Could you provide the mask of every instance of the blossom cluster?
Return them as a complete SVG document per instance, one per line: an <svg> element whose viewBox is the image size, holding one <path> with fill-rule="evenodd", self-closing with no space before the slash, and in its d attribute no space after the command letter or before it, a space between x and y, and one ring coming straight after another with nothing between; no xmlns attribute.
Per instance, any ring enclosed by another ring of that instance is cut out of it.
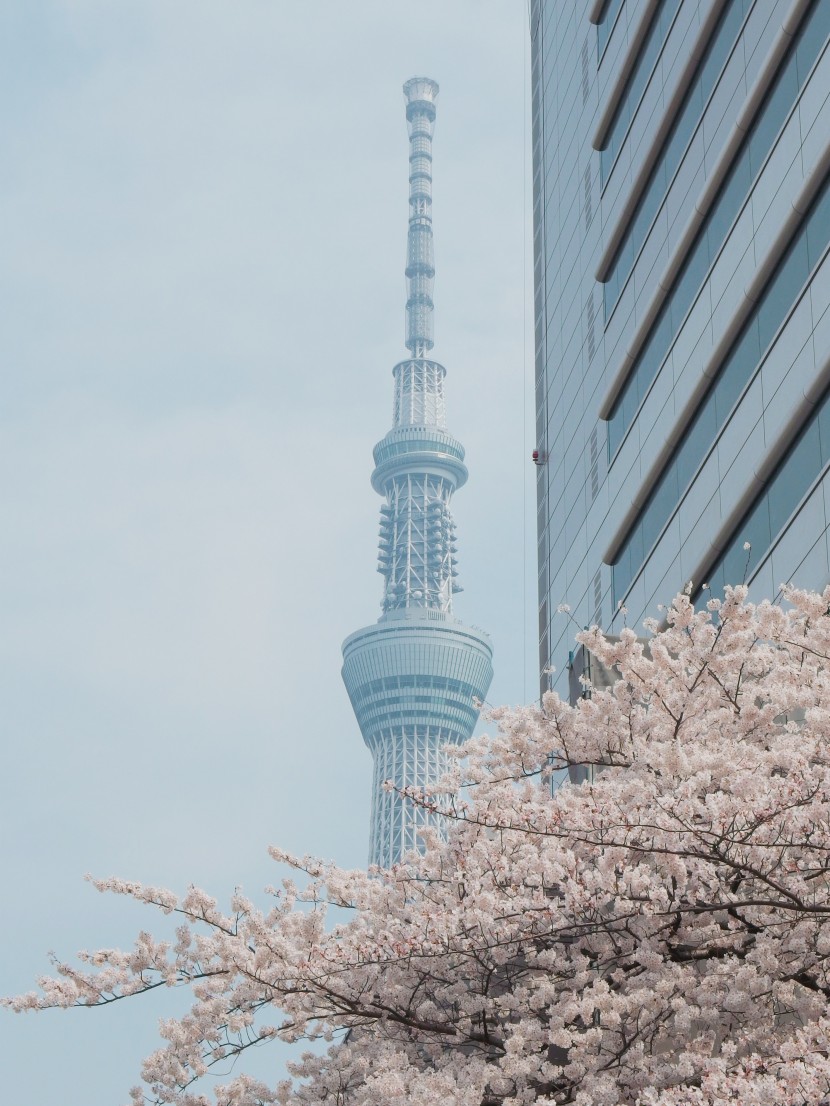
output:
<svg viewBox="0 0 830 1106"><path fill-rule="evenodd" d="M498 733L469 742L436 792L407 799L440 806L450 827L445 843L432 833L425 849L389 871L356 872L271 849L274 860L291 868L266 912L237 892L226 910L196 888L180 898L167 891L115 879L94 881L97 889L138 899L180 919L175 941L159 941L142 932L132 950L82 953L77 964L59 963L37 992L4 1001L15 1010L98 1004L161 986L189 987L193 1001L187 1016L162 1023L163 1046L147 1059L131 1101L200 1106L298 1106L317 1102L341 1106L520 1106L531 1102L580 1106L830 1105L830 595L788 590L783 605L751 604L743 587L697 611L679 595L645 644L630 630L609 641L596 629L579 635L583 645L620 678L609 690L590 689L575 707L549 692L539 706L492 712ZM326 1047L292 1065L292 1079L270 1087L243 1074L205 1091L204 1074L272 1039L322 1041ZM565 767L581 780L551 793L551 773Z"/></svg>

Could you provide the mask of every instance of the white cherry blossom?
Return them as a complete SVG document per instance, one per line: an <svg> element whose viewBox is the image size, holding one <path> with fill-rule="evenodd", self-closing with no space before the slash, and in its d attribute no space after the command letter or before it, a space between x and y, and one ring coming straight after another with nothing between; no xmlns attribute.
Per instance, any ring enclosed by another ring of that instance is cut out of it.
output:
<svg viewBox="0 0 830 1106"><path fill-rule="evenodd" d="M580 635L581 642L621 677L609 691L594 690L574 708L548 692L541 706L492 712L497 732L454 753L454 768L430 795L409 794L409 800L440 807L451 825L447 842L430 833L424 852L389 871L352 871L271 849L274 860L290 870L265 912L237 891L226 909L195 887L183 895L118 879L93 880L100 891L128 896L179 918L175 941L140 933L131 951L102 949L56 965L37 991L4 1001L13 1010L98 1005L163 986L189 988L193 1005L186 1016L161 1023L162 1046L147 1059L130 1103L239 1106L327 1104L334 1106L510 1106L539 1102L580 1106L813 1106L830 1101L830 595L785 589L785 605L751 604L741 586L695 612L686 593L676 598L646 647L631 629L610 642L595 628ZM326 1042L326 1051L297 1060L290 1081L271 1087L240 1073L221 1085L201 1078L209 1071L243 1070L246 1050L276 1040ZM549 791L553 770L590 765L589 782Z"/></svg>

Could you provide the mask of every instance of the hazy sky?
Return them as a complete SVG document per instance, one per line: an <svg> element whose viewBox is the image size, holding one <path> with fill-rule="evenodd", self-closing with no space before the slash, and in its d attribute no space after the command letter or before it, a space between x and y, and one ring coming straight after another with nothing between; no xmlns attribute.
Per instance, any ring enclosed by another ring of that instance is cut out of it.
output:
<svg viewBox="0 0 830 1106"><path fill-rule="evenodd" d="M0 297L0 720L3 750L0 993L26 990L48 966L47 952L126 943L153 913L98 896L81 877L116 874L182 889L192 880L223 896L239 884L252 894L279 877L264 850L269 842L361 867L367 858L370 763L340 679L341 640L380 615L381 578L374 570L379 500L370 487L371 448L391 427L392 365L402 357L408 148L401 83L419 73L441 83L435 141L436 357L448 367L448 427L466 446L471 481L454 500L464 592L456 611L491 632L495 648L494 702L519 702L536 691L535 508L532 464L531 326L526 0L7 0L0 7L0 194L3 252ZM111 1106L124 1102L166 1007L149 997L105 1010L2 1017L3 1100L18 1106ZM278 1055L258 1057L259 1071L277 1070Z"/></svg>

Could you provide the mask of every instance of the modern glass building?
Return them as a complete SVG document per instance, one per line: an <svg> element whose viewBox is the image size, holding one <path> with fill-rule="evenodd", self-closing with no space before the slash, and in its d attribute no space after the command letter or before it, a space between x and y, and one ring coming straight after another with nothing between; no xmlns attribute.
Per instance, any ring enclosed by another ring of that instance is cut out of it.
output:
<svg viewBox="0 0 830 1106"><path fill-rule="evenodd" d="M533 0L531 11L533 124L540 666L542 684L566 692L574 626L556 610L567 603L577 623L618 631L624 617L634 627L692 580L693 592L748 580L754 597L774 597L783 581L819 588L830 580L830 262L826 261L830 239L830 0Z"/></svg>
<svg viewBox="0 0 830 1106"><path fill-rule="evenodd" d="M389 868L407 852L420 847L419 831L424 825L440 826L440 819L425 808L402 799L399 790L434 787L448 766L444 746L469 739L478 716L476 701L485 697L493 675L491 645L485 632L465 625L453 615L453 596L458 593L455 529L450 509L451 494L467 480L463 446L446 430L443 366L427 357L433 346L432 140L438 84L426 78L412 78L404 86L410 143L410 210L406 275L409 293L406 308L406 344L410 357L394 366L394 426L375 448L372 485L382 497L378 570L385 579L379 622L352 634L343 644L343 676L362 734L375 760L369 863Z"/></svg>

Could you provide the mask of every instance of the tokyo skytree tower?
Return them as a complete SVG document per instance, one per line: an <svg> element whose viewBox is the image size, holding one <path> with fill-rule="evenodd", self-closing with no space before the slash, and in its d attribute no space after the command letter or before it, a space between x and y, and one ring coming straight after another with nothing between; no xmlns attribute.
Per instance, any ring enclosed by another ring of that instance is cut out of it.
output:
<svg viewBox="0 0 830 1106"><path fill-rule="evenodd" d="M478 713L473 700L485 698L492 676L492 649L487 635L453 617L453 595L461 590L457 582L455 526L450 511L451 496L467 480L463 446L446 431L444 396L445 368L428 357L433 345L432 141L438 85L430 79L414 77L404 85L410 146L410 206L407 257L406 345L410 355L394 367L393 427L375 447L372 486L382 497L378 570L385 579L379 622L350 635L343 644L343 677L362 734L374 761L369 863L389 867L419 845L418 828L438 819L383 787L386 780L400 788L433 786L446 769L445 744L464 742L472 733Z"/></svg>

